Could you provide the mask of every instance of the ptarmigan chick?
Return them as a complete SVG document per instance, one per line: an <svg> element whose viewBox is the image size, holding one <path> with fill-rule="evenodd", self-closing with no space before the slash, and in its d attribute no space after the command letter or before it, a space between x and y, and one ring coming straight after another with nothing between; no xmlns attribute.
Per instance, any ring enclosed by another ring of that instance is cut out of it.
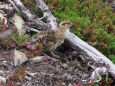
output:
<svg viewBox="0 0 115 86"><path fill-rule="evenodd" d="M42 43L45 47L44 51L48 53L52 56L56 58L61 58L59 56L54 53L54 52L58 46L59 46L63 43L66 36L67 29L71 28L73 25L73 23L71 21L68 20L61 22L56 30L50 30L52 29L48 30L50 29L41 31L40 32L30 38L30 39L33 43L37 42Z"/></svg>

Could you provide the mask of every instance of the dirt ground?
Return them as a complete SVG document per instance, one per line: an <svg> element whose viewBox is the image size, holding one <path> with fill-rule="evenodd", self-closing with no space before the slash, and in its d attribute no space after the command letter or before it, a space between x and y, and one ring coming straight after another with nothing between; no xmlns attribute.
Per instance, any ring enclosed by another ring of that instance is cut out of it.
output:
<svg viewBox="0 0 115 86"><path fill-rule="evenodd" d="M7 79L7 82L12 82L13 85L10 86L72 86L73 83L76 83L81 82L89 77L90 77L90 73L91 73L88 68L86 64L84 62L84 65L80 65L80 62L76 59L73 61L64 62L64 61L53 59L52 58L48 60L41 61L37 61L29 60L21 65L17 67L14 66L13 59L12 51L0 51L0 71L2 71L5 73L0 74L1 75Z"/></svg>

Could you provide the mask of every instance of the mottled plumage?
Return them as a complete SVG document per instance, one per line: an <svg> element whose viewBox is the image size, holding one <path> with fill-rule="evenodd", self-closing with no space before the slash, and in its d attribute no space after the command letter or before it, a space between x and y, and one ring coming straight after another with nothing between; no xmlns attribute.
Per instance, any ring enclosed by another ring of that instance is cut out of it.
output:
<svg viewBox="0 0 115 86"><path fill-rule="evenodd" d="M58 58L59 58L59 56L54 54L55 49L63 43L65 38L67 29L71 27L73 24L71 21L66 20L66 21L61 22L56 30L47 30L41 31L35 35L30 38L32 39L30 39L33 43L37 42L42 43L45 45L45 51L50 53L53 57Z"/></svg>

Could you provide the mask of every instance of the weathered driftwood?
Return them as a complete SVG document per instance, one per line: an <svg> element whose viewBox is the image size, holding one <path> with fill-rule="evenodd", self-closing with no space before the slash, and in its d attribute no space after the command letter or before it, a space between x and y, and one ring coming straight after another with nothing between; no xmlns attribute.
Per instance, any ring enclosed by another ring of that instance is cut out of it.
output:
<svg viewBox="0 0 115 86"><path fill-rule="evenodd" d="M24 16L29 22L28 26L29 25L32 26L33 25L37 26L38 29L45 28L50 28L51 26L50 25L45 23L38 18L33 14L24 6L20 0L8 0L14 7L14 9L15 7L17 11L22 13Z"/></svg>
<svg viewBox="0 0 115 86"><path fill-rule="evenodd" d="M108 72L113 76L114 79L115 77L115 65L105 56L97 50L85 42L69 31L67 31L67 33L66 40L65 40L69 45L70 46L74 49L79 53L80 53L80 56L83 60L88 62L89 66L92 66L90 67L94 68L94 73L93 71L92 76L97 75L95 74L100 74L102 75ZM37 5L40 10L42 11L48 22L46 23L45 23L39 19L34 16L36 15L34 15L22 4L20 0L12 0L13 2L11 4L13 3L20 11L21 12L25 15L27 19L31 21L34 20L35 25L42 29L45 29L47 27L48 29L49 27L48 23L49 24L52 26L49 28L53 29L55 29L57 26L56 18L54 17L47 6L43 0L36 0ZM95 63L103 63L107 65L105 66L102 67L104 68L98 67L96 67L91 64L89 64L92 60L94 64ZM106 67L107 66L109 67Z"/></svg>
<svg viewBox="0 0 115 86"><path fill-rule="evenodd" d="M45 4L44 0L36 0L37 7L43 12L44 17L46 17L48 22L51 26L51 29L56 29L57 27L57 23L56 19L52 14L50 10L46 4Z"/></svg>

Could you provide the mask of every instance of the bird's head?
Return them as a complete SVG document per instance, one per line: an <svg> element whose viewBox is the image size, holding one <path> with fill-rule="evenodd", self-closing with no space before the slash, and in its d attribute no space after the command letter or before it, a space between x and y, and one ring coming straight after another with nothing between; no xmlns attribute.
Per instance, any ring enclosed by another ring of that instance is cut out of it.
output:
<svg viewBox="0 0 115 86"><path fill-rule="evenodd" d="M73 25L73 23L71 21L67 20L64 21L59 24L59 26L64 28L67 29L72 27Z"/></svg>

